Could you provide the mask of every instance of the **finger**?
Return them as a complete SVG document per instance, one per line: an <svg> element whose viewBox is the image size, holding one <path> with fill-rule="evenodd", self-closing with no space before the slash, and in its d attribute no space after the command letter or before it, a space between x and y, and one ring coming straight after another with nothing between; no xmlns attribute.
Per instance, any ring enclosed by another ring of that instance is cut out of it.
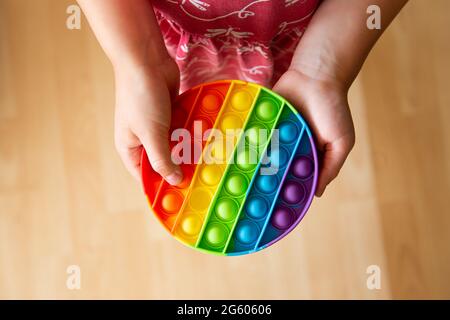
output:
<svg viewBox="0 0 450 320"><path fill-rule="evenodd" d="M136 180L141 181L141 177L140 168L141 166L140 161L142 149L142 145L134 148L123 148L117 147L117 150L122 161L129 172Z"/></svg>
<svg viewBox="0 0 450 320"><path fill-rule="evenodd" d="M180 168L172 162L171 156L168 143L168 130L162 127L154 126L152 130L148 130L143 134L139 136L140 139L147 153L152 168L163 177L166 181L172 185L179 185L183 179L183 175Z"/></svg>
<svg viewBox="0 0 450 320"><path fill-rule="evenodd" d="M322 165L319 176L318 183L316 190L316 196L320 198L323 194L328 184L336 178L354 144L354 136L349 135L341 138L333 143L325 144L323 152Z"/></svg>

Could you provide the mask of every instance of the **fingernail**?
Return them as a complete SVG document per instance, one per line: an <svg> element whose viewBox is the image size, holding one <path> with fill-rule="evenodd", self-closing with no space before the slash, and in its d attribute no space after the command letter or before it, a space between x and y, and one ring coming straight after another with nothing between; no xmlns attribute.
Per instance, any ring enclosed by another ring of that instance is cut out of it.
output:
<svg viewBox="0 0 450 320"><path fill-rule="evenodd" d="M181 173L177 172L175 172L166 177L166 181L170 184L175 186L181 183L183 178Z"/></svg>

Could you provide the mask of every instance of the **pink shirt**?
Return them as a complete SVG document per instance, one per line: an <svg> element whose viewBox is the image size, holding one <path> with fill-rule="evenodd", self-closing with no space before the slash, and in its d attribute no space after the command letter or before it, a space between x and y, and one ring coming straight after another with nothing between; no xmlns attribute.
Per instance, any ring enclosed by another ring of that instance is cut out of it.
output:
<svg viewBox="0 0 450 320"><path fill-rule="evenodd" d="M319 4L320 0L168 0L151 0L168 50L179 66L181 74L181 92L198 84L209 81L225 79L239 79L258 83L267 86L271 87L287 69L291 61L293 53L310 20Z"/></svg>

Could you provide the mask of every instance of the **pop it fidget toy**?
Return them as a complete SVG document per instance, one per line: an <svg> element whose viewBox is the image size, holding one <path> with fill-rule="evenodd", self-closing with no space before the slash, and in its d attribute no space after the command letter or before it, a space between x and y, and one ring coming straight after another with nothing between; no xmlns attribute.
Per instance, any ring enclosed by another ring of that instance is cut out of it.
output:
<svg viewBox="0 0 450 320"><path fill-rule="evenodd" d="M233 80L204 84L188 90L177 98L173 105L170 135L178 128L185 128L194 134L196 125L200 124L200 135L190 134L188 143L194 150L188 156L190 160L180 164L185 177L181 185L174 187L165 181L151 168L145 150L142 155L142 176L144 189L153 212L172 235L185 244L205 252L226 255L242 255L263 249L278 241L295 228L304 216L313 198L318 174L317 156L311 133L302 117L286 100L268 89L253 83ZM216 129L226 136L230 129L243 129L226 144L216 142L211 129ZM170 140L170 147L174 153L179 141ZM269 138L264 139L260 129L266 129ZM263 172L272 167L278 168L273 172ZM207 161L210 157L221 161ZM276 144L279 148L271 148Z"/></svg>

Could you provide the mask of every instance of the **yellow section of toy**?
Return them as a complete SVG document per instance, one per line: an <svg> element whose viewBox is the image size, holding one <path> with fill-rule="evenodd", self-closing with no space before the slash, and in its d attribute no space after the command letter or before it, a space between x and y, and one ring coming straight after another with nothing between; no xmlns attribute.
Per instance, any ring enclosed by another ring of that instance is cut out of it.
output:
<svg viewBox="0 0 450 320"><path fill-rule="evenodd" d="M246 123L251 110L260 90L258 86L240 81L234 81L230 89L214 125L215 132L211 134L206 144L202 154L201 162L197 166L194 173L192 182L190 186L189 193L182 205L174 225L173 234L181 241L191 245L195 245L203 224L213 197L216 192L239 137Z"/></svg>

